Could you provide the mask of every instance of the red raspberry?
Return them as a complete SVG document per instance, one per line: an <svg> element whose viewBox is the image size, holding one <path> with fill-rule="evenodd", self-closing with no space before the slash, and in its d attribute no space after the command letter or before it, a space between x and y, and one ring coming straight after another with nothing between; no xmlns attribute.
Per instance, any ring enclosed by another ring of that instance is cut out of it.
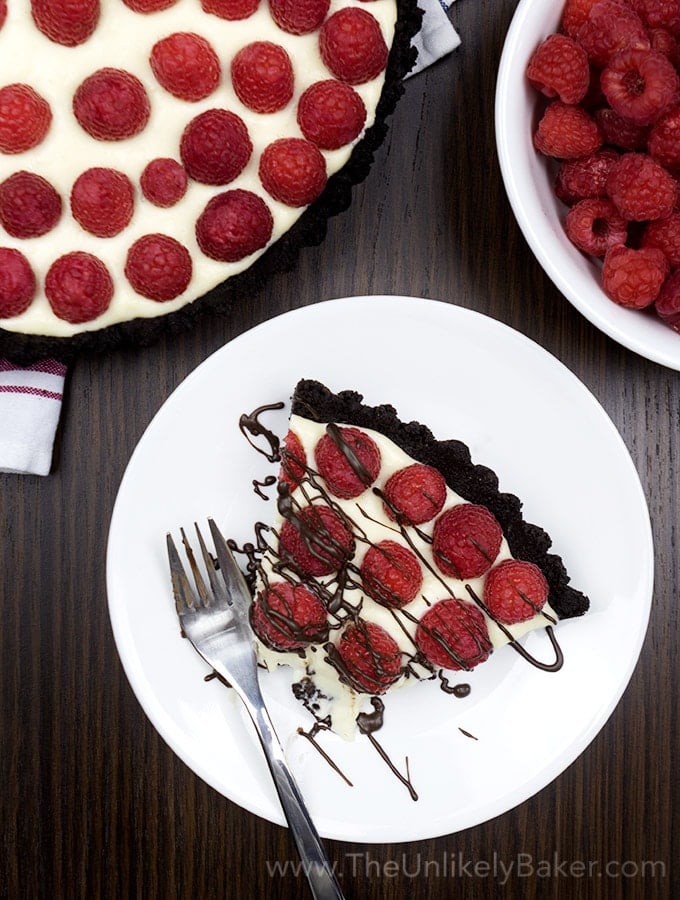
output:
<svg viewBox="0 0 680 900"><path fill-rule="evenodd" d="M604 149L587 156L571 160L566 160L561 163L554 187L556 196L566 204L570 205L583 199L602 197L606 196L606 181L613 165L618 160L619 156L614 150Z"/></svg>
<svg viewBox="0 0 680 900"><path fill-rule="evenodd" d="M628 4L637 12L644 24L650 29L661 28L667 29L674 34L680 33L680 5L677 0L627 0Z"/></svg>
<svg viewBox="0 0 680 900"><path fill-rule="evenodd" d="M605 66L614 55L625 49L649 49L650 43L645 27L637 13L626 4L615 0L602 0L592 6L585 21L574 37L583 46L591 62L597 66Z"/></svg>
<svg viewBox="0 0 680 900"><path fill-rule="evenodd" d="M356 427L340 427L335 431L326 433L317 443L314 452L315 462L319 473L324 480L330 492L339 498L348 499L355 498L364 492L377 478L381 465L381 454L373 439Z"/></svg>
<svg viewBox="0 0 680 900"><path fill-rule="evenodd" d="M285 436L281 450L281 467L279 476L280 480L285 481L293 491L306 475L307 457L299 436L290 429Z"/></svg>
<svg viewBox="0 0 680 900"><path fill-rule="evenodd" d="M616 55L602 72L601 85L608 102L615 111L634 125L649 125L653 123L678 100L680 81L673 65L663 54L652 50L629 49Z"/></svg>
<svg viewBox="0 0 680 900"><path fill-rule="evenodd" d="M282 30L294 34L304 34L313 32L321 25L328 11L330 4L330 0L269 0L270 11L273 19Z"/></svg>
<svg viewBox="0 0 680 900"><path fill-rule="evenodd" d="M140 185L143 195L153 204L160 207L169 208L176 204L186 193L188 181L187 173L182 165L174 159L168 158L157 158L149 163L144 169L140 178Z"/></svg>
<svg viewBox="0 0 680 900"><path fill-rule="evenodd" d="M192 102L206 98L217 88L221 75L219 58L210 44L204 37L191 33L177 32L160 40L153 46L150 57L150 65L157 80L168 92L177 98Z"/></svg>
<svg viewBox="0 0 680 900"><path fill-rule="evenodd" d="M180 144L180 156L188 175L195 180L208 185L224 185L235 179L242 171L250 158L252 151L252 145L246 126L240 117L233 113L224 109L210 109L198 115L185 127Z"/></svg>
<svg viewBox="0 0 680 900"><path fill-rule="evenodd" d="M305 586L300 584L294 585L284 581L272 583L266 590L259 593L251 609L251 621L254 631L266 646L278 651L291 651L303 649L309 644L323 642L328 637L328 625L325 607L319 598Z"/></svg>
<svg viewBox="0 0 680 900"><path fill-rule="evenodd" d="M675 271L665 281L655 302L655 310L658 316L670 327L680 333L680 271Z"/></svg>
<svg viewBox="0 0 680 900"><path fill-rule="evenodd" d="M192 276L192 261L188 250L174 238L161 234L148 234L138 239L129 249L124 270L128 280L137 293L157 302L165 302L173 299L186 291Z"/></svg>
<svg viewBox="0 0 680 900"><path fill-rule="evenodd" d="M301 207L310 204L322 193L327 181L325 159L316 146L302 138L281 138L266 147L260 159L259 176L264 188L273 198L293 207Z"/></svg>
<svg viewBox="0 0 680 900"><path fill-rule="evenodd" d="M227 262L235 262L263 248L270 240L273 228L273 217L266 203L257 195L248 191L238 189L219 194L210 200L198 220L196 226L197 241L202 251L210 258Z"/></svg>
<svg viewBox="0 0 680 900"><path fill-rule="evenodd" d="M675 36L669 31L664 28L649 29L650 44L652 49L661 53L668 58L671 63L677 68L680 63L680 46Z"/></svg>
<svg viewBox="0 0 680 900"><path fill-rule="evenodd" d="M646 225L641 243L642 247L655 248L662 251L673 268L680 267L680 213L674 212L670 216L650 222Z"/></svg>
<svg viewBox="0 0 680 900"><path fill-rule="evenodd" d="M11 84L0 88L0 152L10 154L21 153L38 145L44 138L51 124L52 116L49 104L31 86L24 84Z"/></svg>
<svg viewBox="0 0 680 900"><path fill-rule="evenodd" d="M390 540L385 540L369 548L361 564L360 575L364 591L378 603L391 608L401 608L415 598L422 584L423 576L421 566L415 554L405 546Z"/></svg>
<svg viewBox="0 0 680 900"><path fill-rule="evenodd" d="M99 237L112 237L125 229L130 222L134 209L134 189L128 177L121 172L106 168L91 168L80 175L74 184L71 193L71 208L73 216L85 230Z"/></svg>
<svg viewBox="0 0 680 900"><path fill-rule="evenodd" d="M649 133L648 150L652 157L663 166L673 169L680 168L680 106L676 106L661 117L654 125Z"/></svg>
<svg viewBox="0 0 680 900"><path fill-rule="evenodd" d="M131 137L141 132L147 124L150 114L150 105L146 91L140 80L128 72L112 68L102 68L86 78L78 88L73 99L73 109L75 117L83 129L95 139L107 141L116 141Z"/></svg>
<svg viewBox="0 0 680 900"><path fill-rule="evenodd" d="M625 243L627 238L627 221L620 214L615 206L609 199L591 198L580 201L571 208L566 216L565 229L568 237L581 251L602 258L610 247Z"/></svg>
<svg viewBox="0 0 680 900"><path fill-rule="evenodd" d="M366 108L359 94L350 86L334 80L313 83L301 96L298 105L297 120L305 137L322 149L331 150L340 148L357 138L365 124L366 116Z"/></svg>
<svg viewBox="0 0 680 900"><path fill-rule="evenodd" d="M501 528L494 516L486 507L470 503L461 503L443 512L435 522L433 534L433 557L438 567L443 573L461 579L473 578L484 574L494 562L499 552L503 536Z"/></svg>
<svg viewBox="0 0 680 900"><path fill-rule="evenodd" d="M598 150L602 144L602 137L599 127L591 116L582 108L565 104L558 100L554 100L546 107L534 136L534 144L537 150L545 155L565 159L588 155Z"/></svg>
<svg viewBox="0 0 680 900"><path fill-rule="evenodd" d="M37 28L51 40L56 43L71 47L84 43L96 29L100 15L100 5L99 0L31 0L32 15Z"/></svg>
<svg viewBox="0 0 680 900"><path fill-rule="evenodd" d="M126 6L136 12L147 14L162 10L174 5L178 0L123 0Z"/></svg>
<svg viewBox="0 0 680 900"><path fill-rule="evenodd" d="M549 98L558 97L565 103L576 104L584 98L590 84L590 69L587 55L582 47L571 38L561 34L551 34L536 48L529 61L527 68L527 77L533 87Z"/></svg>
<svg viewBox="0 0 680 900"><path fill-rule="evenodd" d="M438 470L430 466L419 463L415 463L398 470L392 474L385 485L383 493L386 501L386 510L391 519L396 516L406 524L419 525L431 520L440 512L446 499L446 481Z"/></svg>
<svg viewBox="0 0 680 900"><path fill-rule="evenodd" d="M607 192L623 217L630 221L642 221L663 218L672 212L675 203L677 187L674 178L661 166L647 154L637 153L628 153L621 156L619 160L613 167L607 179Z"/></svg>
<svg viewBox="0 0 680 900"><path fill-rule="evenodd" d="M610 107L595 110L594 117L604 136L605 143L621 149L633 151L646 149L649 131L649 127L636 125L621 116Z"/></svg>
<svg viewBox="0 0 680 900"><path fill-rule="evenodd" d="M301 510L294 521L286 521L283 525L280 536L280 549L283 557L294 564L305 574L315 576L327 575L337 571L354 554L354 538L339 515L328 506L317 504L307 506Z"/></svg>
<svg viewBox="0 0 680 900"><path fill-rule="evenodd" d="M484 602L493 618L505 624L512 624L530 619L543 608L548 597L549 589L547 581L541 569L532 563L508 558L491 569L486 578L484 589Z"/></svg>
<svg viewBox="0 0 680 900"><path fill-rule="evenodd" d="M241 49L232 60L231 69L232 84L235 92L244 105L258 113L271 113L284 108L292 98L294 89L294 79L293 68L287 51L281 46L268 41L259 41L250 44Z"/></svg>
<svg viewBox="0 0 680 900"><path fill-rule="evenodd" d="M204 11L215 15L226 20L239 20L247 18L253 14L258 8L260 0L201 0L201 5Z"/></svg>
<svg viewBox="0 0 680 900"><path fill-rule="evenodd" d="M388 49L378 22L371 13L356 7L347 7L332 14L321 27L319 38L319 47L322 59L329 70L341 81L355 85L367 82L377 77L387 67Z"/></svg>
<svg viewBox="0 0 680 900"><path fill-rule="evenodd" d="M589 13L592 8L600 0L566 0L563 11L560 28L563 32L573 38L576 38L579 30L588 18Z"/></svg>
<svg viewBox="0 0 680 900"><path fill-rule="evenodd" d="M0 30L4 24L6 18L7 10L7 5L6 0L0 0Z"/></svg>
<svg viewBox="0 0 680 900"><path fill-rule="evenodd" d="M93 255L83 252L72 252L62 256L54 262L48 271L45 280L45 293L54 312L58 317L74 324L88 322L98 317L109 307L114 291L113 281L103 262Z"/></svg>
<svg viewBox="0 0 680 900"><path fill-rule="evenodd" d="M427 611L420 621L416 630L415 641L420 651L431 664L453 670L470 670L487 660L493 649L483 614L474 606L456 598L449 598L437 602Z"/></svg>
<svg viewBox="0 0 680 900"><path fill-rule="evenodd" d="M402 670L401 653L395 640L381 627L374 623L359 620L347 627L343 633L337 648L339 660L337 664L341 680L346 681L356 692L375 694L384 693L399 677Z"/></svg>
<svg viewBox="0 0 680 900"><path fill-rule="evenodd" d="M62 201L60 196L51 184L42 177L30 172L20 171L7 178L0 186L0 222L11 236L22 239L42 236L51 230L59 221L62 211Z"/></svg>
<svg viewBox="0 0 680 900"><path fill-rule="evenodd" d="M645 308L654 302L669 272L669 264L662 251L652 248L635 249L622 246L616 246L609 250L605 256L602 275L603 290L612 300L622 306L635 309Z"/></svg>
<svg viewBox="0 0 680 900"><path fill-rule="evenodd" d="M8 318L19 315L27 309L35 295L36 287L36 279L29 263L23 254L15 249L0 247L0 318Z"/></svg>

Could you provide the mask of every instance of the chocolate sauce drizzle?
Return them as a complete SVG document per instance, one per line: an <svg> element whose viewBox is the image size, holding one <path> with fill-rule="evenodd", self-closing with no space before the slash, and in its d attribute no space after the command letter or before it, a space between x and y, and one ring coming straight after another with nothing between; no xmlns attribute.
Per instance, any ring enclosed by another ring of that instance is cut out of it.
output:
<svg viewBox="0 0 680 900"><path fill-rule="evenodd" d="M328 764L347 784L350 788L354 786L350 780L342 771L337 764L323 748L316 739L316 735L321 731L325 730L329 730L329 726L323 725L317 721L312 727L309 732L300 727L297 729L297 733L307 739Z"/></svg>
<svg viewBox="0 0 680 900"><path fill-rule="evenodd" d="M372 745L395 776L407 789L412 800L417 801L418 795L411 782L408 756L405 760L406 776L399 771L382 746L374 736L374 732L382 727L384 718L384 703L379 697L372 697L371 702L373 709L373 713L360 713L356 719L360 732L367 736Z"/></svg>

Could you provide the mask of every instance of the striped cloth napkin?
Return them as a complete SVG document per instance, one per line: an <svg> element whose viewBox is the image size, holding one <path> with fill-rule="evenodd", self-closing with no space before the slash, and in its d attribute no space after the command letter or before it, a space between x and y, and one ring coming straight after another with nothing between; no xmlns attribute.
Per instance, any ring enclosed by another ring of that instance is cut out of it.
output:
<svg viewBox="0 0 680 900"><path fill-rule="evenodd" d="M51 468L54 442L62 404L66 367L63 363L50 359L25 367L18 367L0 357L0 473L47 475ZM454 0L419 0L419 5L424 11L422 29L414 41L419 51L417 63L410 75L414 75L459 46L461 40L446 16L446 11Z"/></svg>

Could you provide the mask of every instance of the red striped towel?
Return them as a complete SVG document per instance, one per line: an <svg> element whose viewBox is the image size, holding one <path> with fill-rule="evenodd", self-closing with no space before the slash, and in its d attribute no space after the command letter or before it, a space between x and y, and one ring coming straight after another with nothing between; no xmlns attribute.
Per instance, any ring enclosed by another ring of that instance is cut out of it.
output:
<svg viewBox="0 0 680 900"><path fill-rule="evenodd" d="M0 472L43 475L50 474L54 441L62 403L66 368L64 364L52 359L48 359L27 367L18 367L4 359L0 359Z"/></svg>

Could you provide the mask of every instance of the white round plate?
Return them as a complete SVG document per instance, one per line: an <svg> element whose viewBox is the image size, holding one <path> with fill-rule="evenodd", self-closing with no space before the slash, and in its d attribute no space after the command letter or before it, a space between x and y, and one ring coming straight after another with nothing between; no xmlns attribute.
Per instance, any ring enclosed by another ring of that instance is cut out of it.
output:
<svg viewBox="0 0 680 900"><path fill-rule="evenodd" d="M530 86L526 78L526 66L534 50L543 39L558 29L564 3L553 0L520 0L508 31L500 61L496 92L495 115L496 139L500 166L510 204L526 240L542 267L558 289L592 324L623 346L646 358L676 370L680 370L680 336L657 317L652 310L638 311L623 308L608 298L601 287L601 266L579 251L566 237L563 224L567 209L554 195L551 170L547 160L533 148L532 138L538 109L541 103L540 94Z"/></svg>
<svg viewBox="0 0 680 900"><path fill-rule="evenodd" d="M180 634L172 600L165 551L165 533L213 516L226 534L241 544L254 536L253 523L270 520L272 505L256 495L252 484L277 470L246 442L238 427L239 415L270 403L288 400L299 377L317 378L334 390L357 389L370 404L393 403L403 420L422 420L441 438L455 437L469 444L474 459L495 468L502 488L523 497L525 518L547 528L576 585L591 597L591 611L581 619L561 622L556 629L566 660L561 672L550 674L534 668L507 646L474 672L453 675L453 682L468 682L473 690L465 700L444 693L435 682L420 683L386 696L385 726L375 735L402 773L407 765L419 799L415 802L364 736L349 743L328 732L319 737L322 746L354 785L348 786L297 729L312 722L291 694L284 670L262 675L262 690L321 835L346 841L387 842L415 840L458 831L503 813L542 789L575 759L599 731L619 700L636 663L648 622L653 580L653 549L647 508L634 465L612 422L587 389L563 365L536 344L497 321L447 303L404 297L363 297L329 301L284 314L236 338L199 366L163 405L137 446L120 486L110 528L107 569L110 614L117 646L130 683L155 728L192 770L222 794L256 814L283 825L283 818L256 740L235 695L216 680L204 681L209 669ZM543 659L552 658L545 632L528 635L525 647ZM265 420L280 436L285 433L290 404Z"/></svg>

